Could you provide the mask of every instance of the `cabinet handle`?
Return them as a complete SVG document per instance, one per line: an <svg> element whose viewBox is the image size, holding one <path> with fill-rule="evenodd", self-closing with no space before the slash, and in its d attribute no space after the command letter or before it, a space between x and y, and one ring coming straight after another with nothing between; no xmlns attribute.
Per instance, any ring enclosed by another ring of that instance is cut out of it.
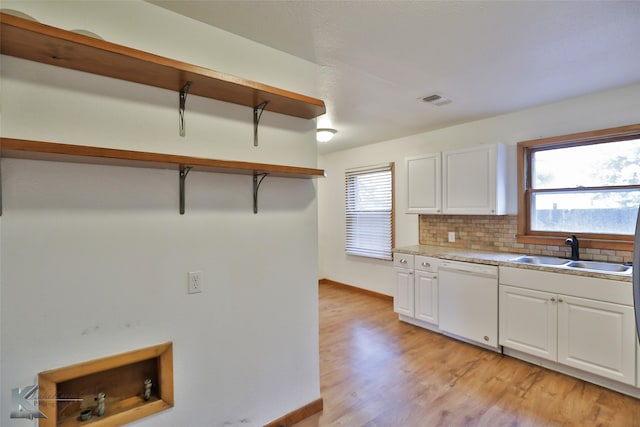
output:
<svg viewBox="0 0 640 427"><path fill-rule="evenodd" d="M553 302L557 301L556 300L555 297L551 297L550 301Z"/></svg>
<svg viewBox="0 0 640 427"><path fill-rule="evenodd" d="M430 267L431 265L431 264L427 262L423 262L420 264L424 267Z"/></svg>
<svg viewBox="0 0 640 427"><path fill-rule="evenodd" d="M406 264L407 262L407 260L405 259L400 259L399 263L400 262L402 264Z"/></svg>
<svg viewBox="0 0 640 427"><path fill-rule="evenodd" d="M413 271L411 271L407 274L409 275L413 275L414 274Z"/></svg>

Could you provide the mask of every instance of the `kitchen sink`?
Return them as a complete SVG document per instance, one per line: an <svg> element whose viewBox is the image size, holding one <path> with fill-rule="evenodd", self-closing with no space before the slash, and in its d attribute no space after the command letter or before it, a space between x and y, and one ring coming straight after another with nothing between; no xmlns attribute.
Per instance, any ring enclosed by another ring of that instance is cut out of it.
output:
<svg viewBox="0 0 640 427"><path fill-rule="evenodd" d="M567 264L569 260L562 258L553 257L547 256L540 256L527 255L514 258L509 261L530 264L544 265L553 266L559 266Z"/></svg>
<svg viewBox="0 0 640 427"><path fill-rule="evenodd" d="M592 261L571 260L563 258L547 256L529 255L526 255L508 260L512 262L544 266L580 270L587 270L597 272L619 274L627 274L631 272L631 266L628 265L604 262Z"/></svg>
<svg viewBox="0 0 640 427"><path fill-rule="evenodd" d="M592 261L572 261L568 263L567 262L566 267L580 269L584 269L603 272L612 273L622 273L630 271L631 266L620 264L602 262Z"/></svg>

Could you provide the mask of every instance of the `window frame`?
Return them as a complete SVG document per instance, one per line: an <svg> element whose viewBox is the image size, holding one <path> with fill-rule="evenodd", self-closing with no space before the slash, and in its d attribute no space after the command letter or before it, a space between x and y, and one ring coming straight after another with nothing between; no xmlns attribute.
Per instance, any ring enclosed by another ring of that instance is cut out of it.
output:
<svg viewBox="0 0 640 427"><path fill-rule="evenodd" d="M380 164L370 166L354 168L345 170L345 207L344 211L345 217L345 243L344 241L345 254L349 256L356 256L385 261L392 261L393 257L393 249L395 246L395 165L393 161L388 163ZM367 254L363 252L350 252L348 239L349 231L349 186L348 182L350 175L364 175L368 173L377 173L385 168L388 168L391 180L390 185L391 210L390 213L390 244L388 257L377 256L372 254Z"/></svg>
<svg viewBox="0 0 640 427"><path fill-rule="evenodd" d="M568 237L566 232L559 232L531 230L531 200L533 192L542 193L543 191L532 191L531 153L536 150L554 148L562 148L627 139L634 136L640 138L640 124L591 131L533 140L522 141L517 144L518 198L518 222L516 239L518 243L557 246L564 246L564 240ZM619 250L632 251L634 235L606 234L576 233L580 239L581 246L587 248L596 248L608 250ZM638 186L612 186L603 188L638 188ZM599 187L593 187L596 191Z"/></svg>

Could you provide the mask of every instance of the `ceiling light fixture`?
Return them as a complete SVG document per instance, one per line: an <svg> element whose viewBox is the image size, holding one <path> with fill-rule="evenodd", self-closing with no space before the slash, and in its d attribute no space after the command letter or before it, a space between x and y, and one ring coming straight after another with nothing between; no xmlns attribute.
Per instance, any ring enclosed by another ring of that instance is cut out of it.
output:
<svg viewBox="0 0 640 427"><path fill-rule="evenodd" d="M319 128L316 132L316 138L318 142L329 142L337 132L337 130L329 128Z"/></svg>
<svg viewBox="0 0 640 427"><path fill-rule="evenodd" d="M422 102L430 103L437 106L442 106L448 104L452 102L450 99L446 98L439 94L434 94L425 96L419 98Z"/></svg>

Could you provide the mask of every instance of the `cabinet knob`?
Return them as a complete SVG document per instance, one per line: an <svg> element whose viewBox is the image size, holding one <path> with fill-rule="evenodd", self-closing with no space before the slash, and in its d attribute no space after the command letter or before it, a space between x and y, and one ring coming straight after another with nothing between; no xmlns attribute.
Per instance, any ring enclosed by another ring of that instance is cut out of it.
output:
<svg viewBox="0 0 640 427"><path fill-rule="evenodd" d="M560 298L559 297L558 302L562 303L564 301L562 300L564 299Z"/></svg>
<svg viewBox="0 0 640 427"><path fill-rule="evenodd" d="M553 302L557 301L556 300L555 297L551 297L550 301Z"/></svg>
<svg viewBox="0 0 640 427"><path fill-rule="evenodd" d="M400 259L399 263L400 262L402 264L406 264L407 262L407 260L405 259Z"/></svg>
<svg viewBox="0 0 640 427"><path fill-rule="evenodd" d="M482 337L484 338L484 340L488 342L488 341L491 339L487 336Z"/></svg>
<svg viewBox="0 0 640 427"><path fill-rule="evenodd" d="M424 267L430 267L431 265L431 264L427 262L423 262L420 264Z"/></svg>

